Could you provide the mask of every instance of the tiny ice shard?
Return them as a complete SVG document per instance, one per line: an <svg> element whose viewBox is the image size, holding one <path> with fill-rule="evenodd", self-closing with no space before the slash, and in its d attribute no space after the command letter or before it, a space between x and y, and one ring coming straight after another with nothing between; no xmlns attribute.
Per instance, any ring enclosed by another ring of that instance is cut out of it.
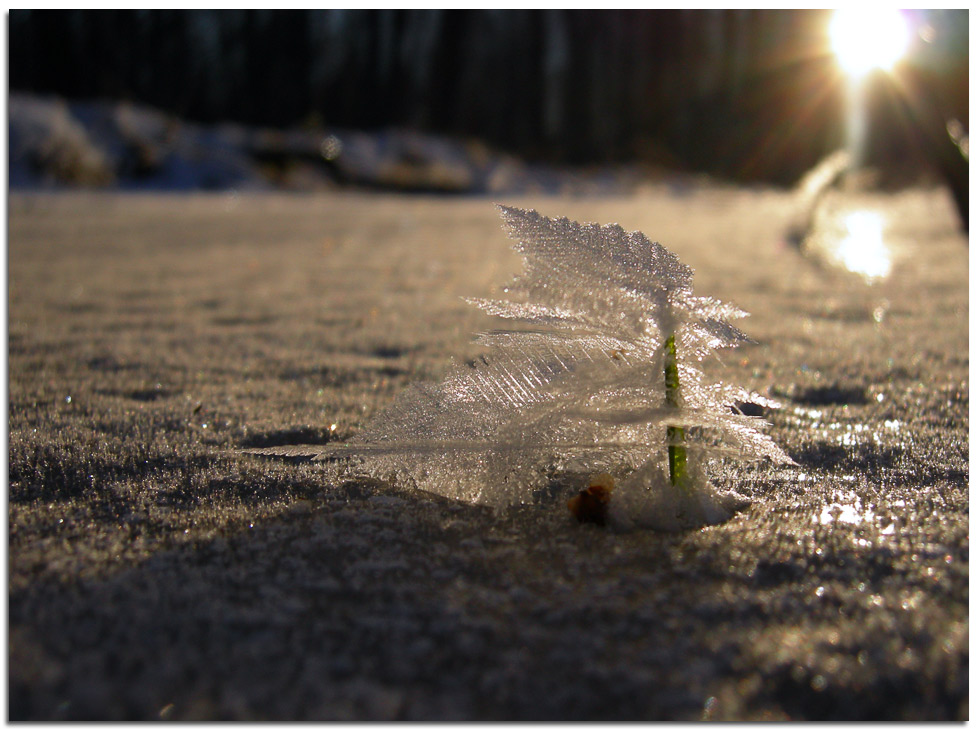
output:
<svg viewBox="0 0 978 730"><path fill-rule="evenodd" d="M750 340L727 321L747 315L731 305L692 294L692 270L660 244L615 225L580 224L564 218L550 219L530 210L500 207L503 220L526 266L508 290L509 300L468 300L488 313L518 325L480 334L488 353L474 363L457 364L440 384L422 383L408 388L356 438L326 449L338 468L403 483L464 501L501 506L538 501L552 495L561 475L601 476L594 493L604 500L603 514L612 528L683 529L722 522L747 502L741 496L717 492L707 478L707 461L727 453L791 464L789 457L757 427L765 424L760 418L744 415L736 404L754 403L774 408L778 404L737 386L708 382L698 364L711 351Z"/></svg>

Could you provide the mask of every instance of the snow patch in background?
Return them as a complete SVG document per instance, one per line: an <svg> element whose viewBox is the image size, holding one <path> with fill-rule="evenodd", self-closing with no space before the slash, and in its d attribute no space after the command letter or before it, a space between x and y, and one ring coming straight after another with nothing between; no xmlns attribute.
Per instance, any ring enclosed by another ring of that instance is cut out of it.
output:
<svg viewBox="0 0 978 730"><path fill-rule="evenodd" d="M650 170L633 166L593 168L584 171L523 162L514 157L491 150L480 141L451 139L402 129L366 131L333 128L280 130L245 127L237 124L198 125L152 108L125 102L101 101L70 102L60 98L12 94L9 100L10 187L15 190L81 187L157 191L229 190L264 190L277 189L311 191L346 186L420 192L481 194L552 193L589 195L627 192L649 178Z"/></svg>

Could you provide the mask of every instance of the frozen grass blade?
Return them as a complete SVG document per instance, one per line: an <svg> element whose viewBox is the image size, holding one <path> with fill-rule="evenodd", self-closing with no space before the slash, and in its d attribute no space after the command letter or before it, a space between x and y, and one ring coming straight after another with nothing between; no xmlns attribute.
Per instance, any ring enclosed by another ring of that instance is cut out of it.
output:
<svg viewBox="0 0 978 730"><path fill-rule="evenodd" d="M667 430L668 457L670 482L673 487L684 490L689 489L685 440L685 433L682 427L670 425ZM678 412L682 410L682 404L675 338L675 333L671 333L665 342L664 365L665 393L667 403Z"/></svg>

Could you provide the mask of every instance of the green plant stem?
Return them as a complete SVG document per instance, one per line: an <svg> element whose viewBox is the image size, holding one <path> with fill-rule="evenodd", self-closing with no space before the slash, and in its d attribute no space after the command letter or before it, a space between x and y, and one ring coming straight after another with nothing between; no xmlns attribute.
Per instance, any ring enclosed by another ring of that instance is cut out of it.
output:
<svg viewBox="0 0 978 730"><path fill-rule="evenodd" d="M688 489L687 453L686 455L684 428L676 426L667 426L667 435L670 481L675 488ZM681 408L680 386L675 337L675 333L671 333L665 343L664 369L666 402L677 410Z"/></svg>

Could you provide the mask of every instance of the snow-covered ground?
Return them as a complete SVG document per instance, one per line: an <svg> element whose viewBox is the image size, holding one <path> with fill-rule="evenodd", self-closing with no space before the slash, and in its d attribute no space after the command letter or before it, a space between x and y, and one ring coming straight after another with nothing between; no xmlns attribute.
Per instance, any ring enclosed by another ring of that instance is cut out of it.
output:
<svg viewBox="0 0 978 730"><path fill-rule="evenodd" d="M9 697L11 718L464 719L960 719L968 717L968 246L944 189L826 196L816 218L819 233L799 251L786 234L799 202L786 192L729 187L645 185L625 196L457 198L331 192L302 196L237 192L202 195L15 194L9 200ZM724 524L676 534L641 531L623 534L575 522L563 504L496 511L362 479L337 483L316 463L259 459L243 449L350 438L412 381L439 379L451 362L477 355L471 334L495 324L459 298L493 296L518 269L492 201L646 232L694 268L696 293L732 302L752 314L739 325L758 342L707 364L714 376L783 401L768 432L799 466L730 465L718 486L749 494L753 505Z"/></svg>

